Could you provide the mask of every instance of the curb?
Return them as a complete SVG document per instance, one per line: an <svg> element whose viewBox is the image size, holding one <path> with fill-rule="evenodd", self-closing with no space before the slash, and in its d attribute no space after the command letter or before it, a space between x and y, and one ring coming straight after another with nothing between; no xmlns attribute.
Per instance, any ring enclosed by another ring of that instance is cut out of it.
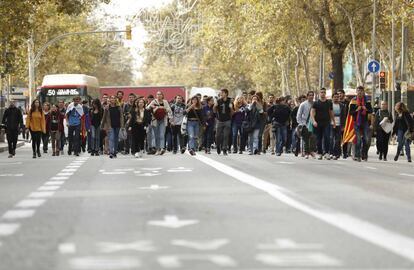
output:
<svg viewBox="0 0 414 270"><path fill-rule="evenodd" d="M8 147L7 145L4 147L0 147L0 153L8 151ZM16 146L17 148L21 147L25 145L25 142L21 141L19 142L18 142Z"/></svg>

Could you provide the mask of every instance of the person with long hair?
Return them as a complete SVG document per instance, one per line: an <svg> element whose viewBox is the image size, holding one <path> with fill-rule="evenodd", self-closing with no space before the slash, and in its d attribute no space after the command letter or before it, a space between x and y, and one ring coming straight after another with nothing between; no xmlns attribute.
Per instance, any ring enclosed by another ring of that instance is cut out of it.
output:
<svg viewBox="0 0 414 270"><path fill-rule="evenodd" d="M242 123L244 119L245 115L246 107L246 103L243 96L237 96L234 102L234 113L232 116L232 137L233 153L236 154L239 149L240 153L243 150L244 146L244 136L242 128ZM237 142L239 141L240 143Z"/></svg>
<svg viewBox="0 0 414 270"><path fill-rule="evenodd" d="M147 136L146 133L146 128L151 121L151 112L145 109L146 104L144 98L139 98L134 101L134 105L130 111L130 117L127 122L128 131L130 131L132 137L131 146L131 150L134 154L136 158L141 158L143 152L145 148L145 140Z"/></svg>
<svg viewBox="0 0 414 270"><path fill-rule="evenodd" d="M208 97L206 101L206 103L203 108L203 123L205 127L204 137L203 141L206 155L207 154L211 154L211 147L213 143L214 139L215 121L215 116L213 108L214 106L214 98L212 97Z"/></svg>
<svg viewBox="0 0 414 270"><path fill-rule="evenodd" d="M46 133L42 134L43 152L44 153L46 154L48 151L48 146L50 138L50 126L51 122L50 113L51 106L50 103L46 102L44 103L43 104L43 112L45 117L46 127Z"/></svg>
<svg viewBox="0 0 414 270"><path fill-rule="evenodd" d="M406 153L408 162L412 162L411 157L411 153L410 149L411 139L405 136L407 132L413 132L414 130L413 120L406 106L403 102L398 102L395 106L396 115L395 116L395 123L393 133L397 135L398 146L396 154L393 161L398 161L401 152L404 145Z"/></svg>
<svg viewBox="0 0 414 270"><path fill-rule="evenodd" d="M26 120L26 126L30 131L32 139L33 158L41 157L40 148L41 139L42 135L46 133L46 123L44 114L39 100L35 99L32 103L29 113Z"/></svg>
<svg viewBox="0 0 414 270"><path fill-rule="evenodd" d="M198 147L197 146L197 142L199 134L200 126L202 123L202 108L201 103L198 97L199 96L195 96L191 98L190 103L187 107L186 111L187 115L188 122L187 123L187 131L189 139L188 146L189 152L191 155L195 155L195 152Z"/></svg>
<svg viewBox="0 0 414 270"><path fill-rule="evenodd" d="M62 133L64 133L64 128L63 124L64 116L60 114L57 104L53 104L52 107L50 114L50 131L49 129L51 139L52 149L53 153L52 156L59 156L60 152L60 140L62 136Z"/></svg>
<svg viewBox="0 0 414 270"><path fill-rule="evenodd" d="M387 161L387 157L388 151L389 141L391 133L390 130L388 133L383 129L382 124L387 123L392 124L393 120L392 115L388 110L388 104L386 101L382 101L380 109L376 112L375 117L375 121L374 128L376 132L376 143L377 149L379 153L379 160L382 160Z"/></svg>
<svg viewBox="0 0 414 270"><path fill-rule="evenodd" d="M92 107L90 110L90 114L91 124L90 128L91 140L91 156L99 156L101 133L101 123L103 115L103 110L102 105L99 99L96 99L92 101Z"/></svg>
<svg viewBox="0 0 414 270"><path fill-rule="evenodd" d="M176 154L178 150L178 145L180 146L180 150L182 154L184 154L186 149L185 146L184 140L184 136L181 132L181 127L183 122L186 106L184 102L184 100L182 96L178 95L179 96L176 96L174 104L171 105L172 115L172 119L170 120L172 132L172 136L173 154Z"/></svg>

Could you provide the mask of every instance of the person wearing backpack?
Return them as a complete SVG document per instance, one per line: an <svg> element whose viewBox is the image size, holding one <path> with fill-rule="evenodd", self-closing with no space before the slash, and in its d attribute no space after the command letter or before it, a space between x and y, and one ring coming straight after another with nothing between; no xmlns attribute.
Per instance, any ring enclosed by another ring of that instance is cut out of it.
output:
<svg viewBox="0 0 414 270"><path fill-rule="evenodd" d="M249 145L250 150L249 155L260 154L259 149L259 136L261 125L260 118L263 113L263 108L259 101L259 97L256 95L252 95L252 102L248 106L246 111L247 113L246 118L243 125L244 126L244 130L248 132L249 136Z"/></svg>
<svg viewBox="0 0 414 270"><path fill-rule="evenodd" d="M157 98L152 101L147 107L148 110L152 110L152 119L151 124L154 130L155 136L155 146L157 151L155 155L163 155L165 152L165 136L166 128L168 120L172 118L172 112L168 102L164 99L164 95L161 91L157 91Z"/></svg>

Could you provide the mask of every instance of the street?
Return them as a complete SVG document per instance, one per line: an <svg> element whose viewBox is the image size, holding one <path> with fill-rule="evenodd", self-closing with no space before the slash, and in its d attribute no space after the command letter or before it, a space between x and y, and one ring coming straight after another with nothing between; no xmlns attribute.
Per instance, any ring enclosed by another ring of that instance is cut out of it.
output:
<svg viewBox="0 0 414 270"><path fill-rule="evenodd" d="M405 160L398 162L381 162L373 157L366 163L357 163L350 160L329 161L307 160L289 155L278 157L267 155L256 156L238 155L223 156L198 154L193 157L186 155L145 156L141 159L124 156L111 160L106 157L94 157L84 154L79 157L65 156L54 158L48 155L32 161L30 146L18 148L16 159L7 159L7 153L0 153L0 269L10 270L39 269L193 269L410 269L414 269L414 170Z"/></svg>

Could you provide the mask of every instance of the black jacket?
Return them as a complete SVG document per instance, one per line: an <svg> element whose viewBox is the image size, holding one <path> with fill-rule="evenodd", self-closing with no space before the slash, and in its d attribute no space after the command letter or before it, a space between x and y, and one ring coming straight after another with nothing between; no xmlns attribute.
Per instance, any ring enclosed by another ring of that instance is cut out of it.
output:
<svg viewBox="0 0 414 270"><path fill-rule="evenodd" d="M23 119L22 112L16 107L10 107L5 110L2 121L2 124L5 125L6 129L11 130L19 130L19 128L23 126Z"/></svg>
<svg viewBox="0 0 414 270"><path fill-rule="evenodd" d="M268 116L270 119L272 123L277 123L281 125L288 125L290 120L291 110L288 105L282 104L277 104L268 109Z"/></svg>
<svg viewBox="0 0 414 270"><path fill-rule="evenodd" d="M151 122L152 118L152 113L148 110L144 109L144 117L143 122L144 126L148 126ZM136 113L135 109L131 109L130 112L131 117L129 120L128 128L129 127L131 127L135 126L137 117L137 111Z"/></svg>
<svg viewBox="0 0 414 270"><path fill-rule="evenodd" d="M399 129L403 130L404 134L408 129L410 132L414 131L414 127L413 120L409 112L403 112L402 116L400 118L397 113L396 115L395 118L395 123L393 131L393 134L396 134Z"/></svg>

